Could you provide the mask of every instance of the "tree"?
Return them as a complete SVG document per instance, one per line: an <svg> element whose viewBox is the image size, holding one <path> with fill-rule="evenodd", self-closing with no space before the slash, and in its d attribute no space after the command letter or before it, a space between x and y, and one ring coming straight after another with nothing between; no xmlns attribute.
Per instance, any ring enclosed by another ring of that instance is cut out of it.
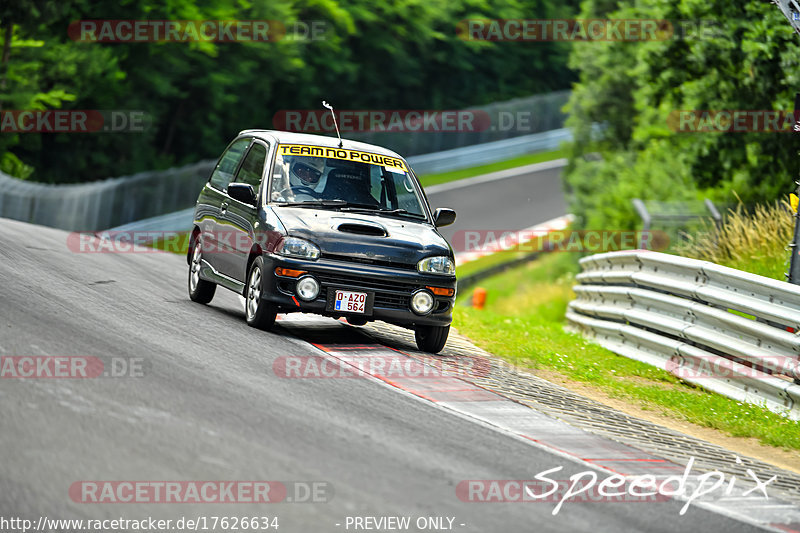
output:
<svg viewBox="0 0 800 533"><path fill-rule="evenodd" d="M581 76L568 105L570 126L576 130L577 143L565 178L572 194L572 211L581 216L582 224L603 227L633 227L639 222L629 202L632 197L660 200L676 200L707 197L724 202L734 201L734 192L745 202L771 200L789 191L798 169L797 156L800 140L790 133L760 132L704 132L690 133L675 131L673 118L682 110L792 110L794 92L799 89L797 69L798 39L776 7L754 0L732 5L721 0L668 2L653 0L619 2L619 7L608 7L608 3L588 0L583 3L583 18L606 16L623 19L664 19L674 21L677 34L667 40L640 42L583 43L574 47L569 63ZM604 126L600 139L592 139L589 133L592 122ZM587 156L599 151L600 160Z"/></svg>

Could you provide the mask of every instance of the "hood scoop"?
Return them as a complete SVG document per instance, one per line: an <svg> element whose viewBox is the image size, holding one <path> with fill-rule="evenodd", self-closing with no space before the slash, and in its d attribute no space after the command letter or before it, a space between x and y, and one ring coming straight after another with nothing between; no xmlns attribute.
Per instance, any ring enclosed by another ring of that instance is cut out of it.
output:
<svg viewBox="0 0 800 533"><path fill-rule="evenodd" d="M380 225L367 223L358 221L360 222L345 222L338 225L336 229L342 232L360 235L383 237L386 237L388 234L385 228Z"/></svg>

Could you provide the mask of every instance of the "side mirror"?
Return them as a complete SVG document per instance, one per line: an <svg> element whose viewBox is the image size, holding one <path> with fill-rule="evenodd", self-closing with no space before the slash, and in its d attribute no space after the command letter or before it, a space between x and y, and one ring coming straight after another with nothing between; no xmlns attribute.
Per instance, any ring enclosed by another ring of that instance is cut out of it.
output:
<svg viewBox="0 0 800 533"><path fill-rule="evenodd" d="M456 213L453 209L447 208L437 208L434 213L434 222L436 227L441 227L449 225L455 222L456 218Z"/></svg>
<svg viewBox="0 0 800 533"><path fill-rule="evenodd" d="M232 183L228 185L227 194L232 198L243 203L253 206L256 204L256 195L251 185L242 183Z"/></svg>

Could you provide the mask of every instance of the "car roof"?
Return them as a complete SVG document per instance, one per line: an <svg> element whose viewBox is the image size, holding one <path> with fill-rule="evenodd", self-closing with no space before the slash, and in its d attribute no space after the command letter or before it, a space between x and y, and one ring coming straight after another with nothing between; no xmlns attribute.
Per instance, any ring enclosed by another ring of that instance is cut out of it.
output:
<svg viewBox="0 0 800 533"><path fill-rule="evenodd" d="M338 138L329 136L273 130L266 130L250 129L241 131L238 135L251 135L267 141L277 140L278 144L292 144L313 145L325 147L338 148L339 144ZM342 138L343 149L349 149L365 151L382 155L386 155L405 159L395 152L379 146Z"/></svg>

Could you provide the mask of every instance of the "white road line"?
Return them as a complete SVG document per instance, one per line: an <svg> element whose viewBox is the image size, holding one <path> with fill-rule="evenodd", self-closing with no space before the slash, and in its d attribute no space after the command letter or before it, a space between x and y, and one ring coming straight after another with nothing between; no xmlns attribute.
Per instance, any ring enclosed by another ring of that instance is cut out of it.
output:
<svg viewBox="0 0 800 533"><path fill-rule="evenodd" d="M525 174L558 168L564 168L567 164L567 159L560 159L513 168L473 177L435 185L428 187L424 187L425 192L428 196L442 192L476 185L519 176Z"/></svg>

